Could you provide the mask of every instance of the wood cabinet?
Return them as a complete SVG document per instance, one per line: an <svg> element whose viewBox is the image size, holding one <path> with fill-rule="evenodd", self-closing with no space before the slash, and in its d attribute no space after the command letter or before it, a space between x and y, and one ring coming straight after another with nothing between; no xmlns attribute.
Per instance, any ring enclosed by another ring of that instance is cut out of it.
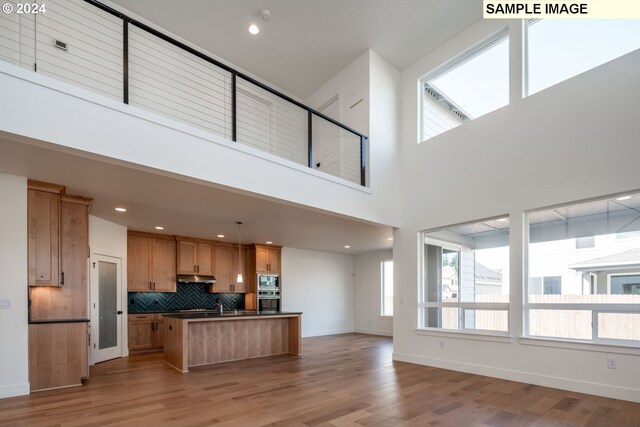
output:
<svg viewBox="0 0 640 427"><path fill-rule="evenodd" d="M257 274L263 273L276 274L280 272L280 256L281 248L277 247L267 246L255 245L255 268Z"/></svg>
<svg viewBox="0 0 640 427"><path fill-rule="evenodd" d="M88 326L86 322L75 322L73 323L44 323L30 324L28 328L29 334L29 379L31 391L36 391L77 385L81 385L81 379L89 376L88 364Z"/></svg>
<svg viewBox="0 0 640 427"><path fill-rule="evenodd" d="M44 191L28 189L28 286L59 286L61 282L61 275L59 269L60 241L60 194Z"/></svg>
<svg viewBox="0 0 640 427"><path fill-rule="evenodd" d="M230 269L233 284L232 288L232 292L237 293L246 293L246 286L248 278L248 272L247 268L248 264L249 248L243 247L241 251L242 251L242 255L240 260L238 258L238 248L233 252L233 256L231 256ZM243 276L243 283L237 283L236 279L238 272L241 272ZM241 262L240 266L238 266L239 261Z"/></svg>
<svg viewBox="0 0 640 427"><path fill-rule="evenodd" d="M280 274L281 270L281 246L253 244L250 248L248 259L246 284L245 309L257 309L257 274ZM282 289L282 281L280 280L281 291Z"/></svg>
<svg viewBox="0 0 640 427"><path fill-rule="evenodd" d="M199 242L178 238L177 257L177 274L196 274L209 276L213 275L213 248L212 244Z"/></svg>
<svg viewBox="0 0 640 427"><path fill-rule="evenodd" d="M88 319L88 260L89 254L88 231L88 215L90 199L62 194L57 196L59 215L57 230L58 252L55 256L55 262L51 261L51 270L59 270L59 279L55 288L52 280L48 286L30 286L30 320L70 319ZM29 238L29 252L39 245L37 235L34 241ZM46 198L38 194L34 194L30 191L29 198L42 199ZM29 269L31 278L34 269L30 255ZM38 272L37 261L35 261L36 283L38 283ZM43 253L39 257L47 257ZM30 218L33 212L29 212Z"/></svg>
<svg viewBox="0 0 640 427"><path fill-rule="evenodd" d="M155 350L162 350L164 343L164 320L162 314L128 314L128 347L131 352L143 352Z"/></svg>
<svg viewBox="0 0 640 427"><path fill-rule="evenodd" d="M247 278L247 267L248 248L242 247L242 256L240 268L238 266L238 247L227 245L214 245L214 275L216 279L216 283L209 286L209 292L214 293L243 293L247 291L245 285ZM236 281L239 271L243 274L244 283L237 283Z"/></svg>
<svg viewBox="0 0 640 427"><path fill-rule="evenodd" d="M128 231L128 256L127 260L128 280L128 291L133 292L176 292L176 242L172 237Z"/></svg>

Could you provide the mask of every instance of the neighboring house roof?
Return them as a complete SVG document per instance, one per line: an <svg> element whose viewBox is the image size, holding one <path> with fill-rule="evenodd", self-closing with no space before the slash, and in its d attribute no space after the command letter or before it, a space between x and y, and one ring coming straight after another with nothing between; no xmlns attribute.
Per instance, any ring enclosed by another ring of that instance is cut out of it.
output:
<svg viewBox="0 0 640 427"><path fill-rule="evenodd" d="M626 251L579 262L569 266L569 268L579 271L596 271L622 269L635 269L640 267L640 248L636 248Z"/></svg>
<svg viewBox="0 0 640 427"><path fill-rule="evenodd" d="M475 264L475 279L476 283L491 284L502 285L502 274L487 267L477 262Z"/></svg>
<svg viewBox="0 0 640 427"><path fill-rule="evenodd" d="M491 269L482 264L475 262L475 283L502 285L502 274ZM449 266L444 266L442 269L442 279L449 284L452 277L456 276L456 271L453 267Z"/></svg>

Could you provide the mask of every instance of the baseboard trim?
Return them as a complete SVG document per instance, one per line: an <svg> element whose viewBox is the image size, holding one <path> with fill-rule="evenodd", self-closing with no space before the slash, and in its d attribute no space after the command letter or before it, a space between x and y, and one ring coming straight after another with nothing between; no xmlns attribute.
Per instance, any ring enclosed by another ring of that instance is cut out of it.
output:
<svg viewBox="0 0 640 427"><path fill-rule="evenodd" d="M342 329L332 330L322 331L320 330L303 332L302 336L303 338L321 336L330 335L334 335L348 333L353 333L354 329L350 328L348 329Z"/></svg>
<svg viewBox="0 0 640 427"><path fill-rule="evenodd" d="M359 333L372 335L385 336L391 337L393 336L393 332L392 331L388 331L371 329L361 329L359 328L354 330L356 331L354 332Z"/></svg>
<svg viewBox="0 0 640 427"><path fill-rule="evenodd" d="M554 388L588 394L640 403L640 389L621 387L566 378L554 377L545 375L526 372L471 364L417 355L393 352L393 360L429 366L480 375Z"/></svg>
<svg viewBox="0 0 640 427"><path fill-rule="evenodd" d="M0 388L0 398L6 398L18 396L27 395L30 393L30 388L29 383L23 383L19 384L1 385Z"/></svg>

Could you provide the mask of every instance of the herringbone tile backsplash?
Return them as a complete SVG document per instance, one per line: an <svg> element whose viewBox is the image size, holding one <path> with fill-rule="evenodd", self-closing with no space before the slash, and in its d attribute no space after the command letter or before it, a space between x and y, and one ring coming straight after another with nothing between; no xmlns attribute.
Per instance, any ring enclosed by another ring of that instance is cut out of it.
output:
<svg viewBox="0 0 640 427"><path fill-rule="evenodd" d="M208 293L207 284L177 284L177 292L173 293L147 292L128 292L128 313L168 311L184 309L201 308L214 309L214 305L220 300L223 305L225 310L244 309L244 294L212 294Z"/></svg>

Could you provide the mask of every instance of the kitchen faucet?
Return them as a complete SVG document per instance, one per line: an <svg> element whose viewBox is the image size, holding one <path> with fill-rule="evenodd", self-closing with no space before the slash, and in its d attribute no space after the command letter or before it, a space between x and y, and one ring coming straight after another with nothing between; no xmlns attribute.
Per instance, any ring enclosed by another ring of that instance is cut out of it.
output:
<svg viewBox="0 0 640 427"><path fill-rule="evenodd" d="M222 315L223 315L224 311L223 305L221 301L218 301L218 302L214 304L214 309L216 305L218 305L220 309L219 314Z"/></svg>

